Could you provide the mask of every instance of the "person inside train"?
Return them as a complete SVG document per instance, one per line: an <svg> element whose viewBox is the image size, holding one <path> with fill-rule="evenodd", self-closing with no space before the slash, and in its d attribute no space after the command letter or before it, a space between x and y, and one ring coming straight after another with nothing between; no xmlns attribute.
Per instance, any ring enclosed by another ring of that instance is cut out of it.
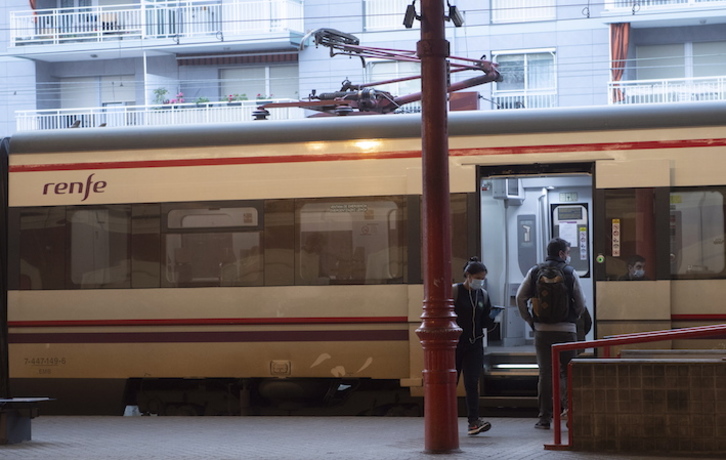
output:
<svg viewBox="0 0 726 460"><path fill-rule="evenodd" d="M636 254L629 258L627 262L627 273L618 278L618 281L630 281L649 280L645 275L645 265L646 261L644 257Z"/></svg>
<svg viewBox="0 0 726 460"><path fill-rule="evenodd" d="M490 315L492 307L490 299L487 292L484 288L484 281L488 272L484 264L476 257L471 257L463 269L464 282L455 284L452 289L452 295L454 302L454 309L457 316L457 322L462 331L456 349L455 357L458 383L459 377L463 373L468 423L468 435L475 435L487 431L491 428L491 424L479 418L479 382L484 363L484 341L485 329L494 327L494 321Z"/></svg>
<svg viewBox="0 0 726 460"><path fill-rule="evenodd" d="M553 415L553 372L558 372L560 379L560 395L561 407L566 410L566 370L570 360L576 356L576 350L569 350L561 353L560 369L552 370L551 345L558 343L574 342L578 340L576 323L586 309L586 302L577 273L570 264L570 243L560 238L552 238L547 247L547 257L544 263L533 266L526 275L516 294L516 302L522 319L526 321L534 331L534 344L539 371L538 388L539 420L534 427L538 429L549 429ZM543 291L548 287L553 290L546 297L556 297L557 302L549 302L544 299ZM566 296L553 294L556 288L558 293L566 290ZM548 308L538 308L545 304L549 304ZM550 279L551 273L556 273L556 277Z"/></svg>

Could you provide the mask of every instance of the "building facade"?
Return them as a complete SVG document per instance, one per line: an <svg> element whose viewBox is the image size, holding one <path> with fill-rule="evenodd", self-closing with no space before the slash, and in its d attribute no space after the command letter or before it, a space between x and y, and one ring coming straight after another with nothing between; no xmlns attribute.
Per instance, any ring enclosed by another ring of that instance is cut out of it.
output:
<svg viewBox="0 0 726 460"><path fill-rule="evenodd" d="M143 0L6 0L0 8L0 137L19 131L80 127L206 123L253 120L253 110L263 101L304 101L311 93L337 91L345 79L357 84L395 79L419 73L418 63L332 56L329 49L313 45L309 32L326 27L357 36L363 46L414 51L421 34L418 20L408 29L402 23L409 0L197 0L171 1ZM447 34L453 56L496 61L505 80L472 88L478 110L618 104L636 104L726 99L726 0L602 0L598 2L576 2L572 0L455 0L465 22L461 28L448 23ZM398 81L379 87L397 96L420 90L420 81ZM302 118L314 112L292 107L271 109L270 118ZM474 71L452 74L452 82L476 76ZM420 13L420 1L412 4Z"/></svg>

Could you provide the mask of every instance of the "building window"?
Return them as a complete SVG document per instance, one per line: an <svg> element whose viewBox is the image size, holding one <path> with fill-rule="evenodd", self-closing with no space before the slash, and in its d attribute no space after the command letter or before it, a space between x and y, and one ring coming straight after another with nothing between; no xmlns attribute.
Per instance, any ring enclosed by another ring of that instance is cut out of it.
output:
<svg viewBox="0 0 726 460"><path fill-rule="evenodd" d="M720 100L724 100L723 79L726 73L726 40L716 42L689 42L673 44L637 46L635 50L635 66L628 72L634 79L620 84L624 89L625 98L624 103L651 103Z"/></svg>
<svg viewBox="0 0 726 460"><path fill-rule="evenodd" d="M363 5L364 11L365 31L404 29L403 22L404 14L407 7L411 4L411 0L364 0ZM418 21L413 21L413 29L420 27ZM415 6L420 14L420 2Z"/></svg>
<svg viewBox="0 0 726 460"><path fill-rule="evenodd" d="M58 8L77 8L88 7L92 6L92 0L58 0L57 5ZM44 8L46 7L38 5L38 8Z"/></svg>
<svg viewBox="0 0 726 460"><path fill-rule="evenodd" d="M636 46L636 53L637 65L636 72L636 80L660 79L715 77L726 75L726 40L716 42L691 42L663 45Z"/></svg>
<svg viewBox="0 0 726 460"><path fill-rule="evenodd" d="M235 95L252 100L257 99L285 98L290 99L298 99L299 81L297 64L285 64L286 65L250 66L220 70L221 87L221 98L223 99L231 95Z"/></svg>
<svg viewBox="0 0 726 460"><path fill-rule="evenodd" d="M421 73L421 66L419 63L398 61L381 61L379 62L371 62L368 66L368 78L371 83L375 82L388 81L408 77L420 77ZM416 78L410 80L400 81L376 86L375 89L388 92L394 97L401 96L421 91L421 78ZM396 112L405 112L416 113L420 112L420 102L414 102L401 108Z"/></svg>
<svg viewBox="0 0 726 460"><path fill-rule="evenodd" d="M493 52L493 60L499 64L499 70L504 80L495 84L493 96L498 108L502 109L525 108L542 108L555 106L556 98L556 81L555 58L554 50L537 51L528 52Z"/></svg>
<svg viewBox="0 0 726 460"><path fill-rule="evenodd" d="M131 105L135 103L135 79L133 75L114 75L116 76L88 77L72 77L60 79L60 102L61 108L95 107L119 104Z"/></svg>
<svg viewBox="0 0 726 460"><path fill-rule="evenodd" d="M507 23L537 21L550 20L555 19L555 0L492 0L492 22L497 23Z"/></svg>
<svg viewBox="0 0 726 460"><path fill-rule="evenodd" d="M636 79L639 80L682 78L685 77L685 55L684 44L677 44L638 46L636 48L636 56L637 62Z"/></svg>

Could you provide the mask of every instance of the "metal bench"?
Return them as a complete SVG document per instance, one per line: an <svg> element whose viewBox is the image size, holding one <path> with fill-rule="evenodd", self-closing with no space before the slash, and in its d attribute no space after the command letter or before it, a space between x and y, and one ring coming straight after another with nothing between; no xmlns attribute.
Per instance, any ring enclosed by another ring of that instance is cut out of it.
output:
<svg viewBox="0 0 726 460"><path fill-rule="evenodd" d="M4 398L0 399L0 445L12 444L31 440L31 419L39 416L38 403L52 400L51 398L41 397L35 398Z"/></svg>

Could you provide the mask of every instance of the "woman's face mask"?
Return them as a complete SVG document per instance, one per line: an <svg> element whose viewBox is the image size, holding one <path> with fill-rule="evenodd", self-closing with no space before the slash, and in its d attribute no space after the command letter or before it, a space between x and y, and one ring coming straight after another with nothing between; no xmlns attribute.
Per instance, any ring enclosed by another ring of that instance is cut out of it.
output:
<svg viewBox="0 0 726 460"><path fill-rule="evenodd" d="M484 287L484 280L482 279L473 279L472 277L469 284L472 289L483 289Z"/></svg>

